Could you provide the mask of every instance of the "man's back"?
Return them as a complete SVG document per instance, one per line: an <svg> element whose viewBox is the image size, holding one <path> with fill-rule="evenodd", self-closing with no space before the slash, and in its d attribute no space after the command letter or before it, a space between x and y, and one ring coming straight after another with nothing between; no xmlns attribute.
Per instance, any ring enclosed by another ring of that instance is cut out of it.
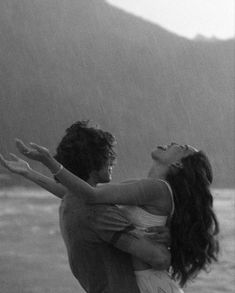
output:
<svg viewBox="0 0 235 293"><path fill-rule="evenodd" d="M62 202L60 209L60 225L62 234L67 248L69 260L72 272L86 291L92 293L135 293L139 293L134 275L130 256L124 252L120 251L102 240L92 226L92 221L90 221L90 217L94 211L105 209L105 206L90 206L70 195L65 197Z"/></svg>

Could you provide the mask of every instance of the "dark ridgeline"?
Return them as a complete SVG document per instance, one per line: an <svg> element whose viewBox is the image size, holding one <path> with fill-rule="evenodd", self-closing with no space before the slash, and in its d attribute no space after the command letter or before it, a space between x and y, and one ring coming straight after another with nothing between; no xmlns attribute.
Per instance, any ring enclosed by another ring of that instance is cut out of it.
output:
<svg viewBox="0 0 235 293"><path fill-rule="evenodd" d="M158 143L165 143L172 141L194 144L208 153L215 170L215 182L217 186L229 186L234 185L234 64L234 40L223 41L209 40L188 40L167 31L160 27L117 9L100 0L65 1L61 0L40 1L34 0L8 0L0 2L0 112L1 152L6 153L7 149L13 151L13 138L17 136L27 141L31 140L49 146L52 151L67 127L76 120L89 118L99 123L102 127L115 133L118 140L119 166L116 170L114 179L118 180L130 176L144 176L150 163L149 150ZM1 184L8 181L1 179Z"/></svg>

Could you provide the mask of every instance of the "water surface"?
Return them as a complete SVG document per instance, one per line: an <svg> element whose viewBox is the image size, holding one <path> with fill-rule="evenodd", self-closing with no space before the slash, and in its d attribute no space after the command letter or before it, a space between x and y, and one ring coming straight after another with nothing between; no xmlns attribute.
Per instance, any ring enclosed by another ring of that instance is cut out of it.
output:
<svg viewBox="0 0 235 293"><path fill-rule="evenodd" d="M84 292L72 275L69 268L65 248L60 234L58 222L58 208L61 201L48 193L40 190L12 188L14 189L0 190L0 281L2 293L73 293ZM220 240L221 251L218 263L213 265L209 273L204 272L200 274L194 283L188 285L184 292L189 293L204 293L235 292L235 209L235 190L214 190L215 202L215 208L220 224L221 229Z"/></svg>

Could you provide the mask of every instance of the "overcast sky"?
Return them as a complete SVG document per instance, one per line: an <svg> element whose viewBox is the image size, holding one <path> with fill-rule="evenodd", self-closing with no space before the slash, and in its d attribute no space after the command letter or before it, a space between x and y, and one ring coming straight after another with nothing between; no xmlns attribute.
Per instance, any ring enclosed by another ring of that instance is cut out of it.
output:
<svg viewBox="0 0 235 293"><path fill-rule="evenodd" d="M179 35L189 38L193 38L197 35L202 35L206 37L215 37L221 39L225 39L234 37L234 30L235 7L234 0L158 0L105 0L110 4L120 8L130 13L132 13L147 20L155 23Z"/></svg>

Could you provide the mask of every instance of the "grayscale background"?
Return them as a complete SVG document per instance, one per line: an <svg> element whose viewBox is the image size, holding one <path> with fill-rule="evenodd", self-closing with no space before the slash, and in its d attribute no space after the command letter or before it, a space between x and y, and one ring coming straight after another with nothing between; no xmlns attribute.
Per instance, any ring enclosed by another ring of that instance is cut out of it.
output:
<svg viewBox="0 0 235 293"><path fill-rule="evenodd" d="M169 31L158 25L112 6L102 0L0 0L0 152L7 157L9 152L16 152L14 145L14 137L20 137L27 143L31 141L46 146L54 153L57 144L68 126L77 120L90 119L115 135L117 139L118 162L114 170L113 181L119 181L128 178L137 178L145 176L151 161L149 153L153 147L173 141L193 145L207 153L212 163L214 171L214 184L215 206L221 225L221 253L220 262L214 266L210 275L202 273L197 281L186 288L185 292L192 293L200 292L207 293L232 292L235 288L235 264L234 213L235 159L234 92L235 75L234 52L234 39L223 40L200 37L189 39ZM83 292L69 270L65 248L59 231L58 212L59 200L21 178L13 175L0 167L0 293L68 293ZM48 172L39 165L32 163L34 168L48 175Z"/></svg>

